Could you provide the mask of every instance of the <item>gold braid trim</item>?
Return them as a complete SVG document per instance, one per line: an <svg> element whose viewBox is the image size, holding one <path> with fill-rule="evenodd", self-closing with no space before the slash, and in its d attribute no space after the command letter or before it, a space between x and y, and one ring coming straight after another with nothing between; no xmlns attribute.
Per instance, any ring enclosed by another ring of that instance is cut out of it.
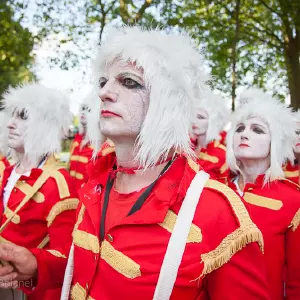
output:
<svg viewBox="0 0 300 300"><path fill-rule="evenodd" d="M33 200L37 203L42 203L45 201L45 197L44 196L41 192L37 191L34 190L33 187L25 182L21 181L18 181L15 186L15 188L17 188L23 193L26 195L31 194L34 192L34 194L32 197Z"/></svg>
<svg viewBox="0 0 300 300"><path fill-rule="evenodd" d="M177 215L172 211L170 209L167 213L165 218L163 222L158 224L159 225L166 230L171 233L172 233L177 219ZM194 224L191 224L191 226L187 240L187 243L198 243L202 242L202 233L200 228Z"/></svg>
<svg viewBox="0 0 300 300"><path fill-rule="evenodd" d="M299 175L299 170L294 170L296 171L285 171L284 173L286 178L287 176L287 178L294 177L298 177Z"/></svg>
<svg viewBox="0 0 300 300"><path fill-rule="evenodd" d="M69 188L65 178L63 175L63 174L58 171L55 171L51 173L51 177L55 179L58 188L59 194L61 199L66 198L70 196Z"/></svg>
<svg viewBox="0 0 300 300"><path fill-rule="evenodd" d="M300 209L299 209L293 218L291 222L291 225L292 231L295 231L298 227L300 223Z"/></svg>
<svg viewBox="0 0 300 300"><path fill-rule="evenodd" d="M61 258L65 258L66 260L66 256L59 252L60 251L54 250L45 250L50 253L56 257Z"/></svg>
<svg viewBox="0 0 300 300"><path fill-rule="evenodd" d="M85 164L88 163L88 158L83 156L77 155L72 155L70 159L72 161L77 161Z"/></svg>
<svg viewBox="0 0 300 300"><path fill-rule="evenodd" d="M197 173L198 171L199 173L200 168L199 164L193 160L192 159L188 159L188 164L191 169Z"/></svg>
<svg viewBox="0 0 300 300"><path fill-rule="evenodd" d="M135 262L130 258L121 252L115 249L108 241L104 240L102 243L101 248L101 258L107 262L113 269L121 274L127 278L132 279L136 278L141 276L140 265Z"/></svg>
<svg viewBox="0 0 300 300"><path fill-rule="evenodd" d="M211 162L212 163L217 163L219 162L219 158L218 157L209 155L205 153L200 152L199 157L200 159Z"/></svg>
<svg viewBox="0 0 300 300"><path fill-rule="evenodd" d="M8 219L12 216L13 216L11 220L11 222L15 224L19 224L20 222L20 216L17 214L13 215L14 213L7 205L4 211L4 214L7 219Z"/></svg>
<svg viewBox="0 0 300 300"><path fill-rule="evenodd" d="M77 208L79 201L77 198L68 198L70 199L63 200L59 202L56 203L51 209L46 219L48 227L50 227L57 216L63 212L69 210L73 210L77 209Z"/></svg>
<svg viewBox="0 0 300 300"><path fill-rule="evenodd" d="M201 276L205 275L217 269L229 261L233 255L244 247L249 243L253 242L257 242L260 246L262 253L264 248L262 232L258 228L252 221L249 215L247 210L239 197L235 192L225 185L219 182L212 180L208 180L205 187L217 191L225 196L240 224L240 227L223 239L219 246L215 249L205 254L201 254L201 260L204 264L203 272Z"/></svg>
<svg viewBox="0 0 300 300"><path fill-rule="evenodd" d="M5 166L4 162L0 160L0 178L2 178L4 170L5 170Z"/></svg>
<svg viewBox="0 0 300 300"><path fill-rule="evenodd" d="M218 141L216 141L215 140L214 145L215 148L219 148L225 151L226 153L227 148L226 150L226 146L225 146Z"/></svg>
<svg viewBox="0 0 300 300"><path fill-rule="evenodd" d="M228 168L228 167L227 163L224 163L220 169L220 173L223 174Z"/></svg>
<svg viewBox="0 0 300 300"><path fill-rule="evenodd" d="M82 176L84 175L73 170L71 170L70 173L71 176L76 178L77 179L82 180L84 176Z"/></svg>
<svg viewBox="0 0 300 300"><path fill-rule="evenodd" d="M84 214L85 210L85 207L82 203L80 209L77 219L77 220L74 227L73 231L77 230L83 219Z"/></svg>
<svg viewBox="0 0 300 300"><path fill-rule="evenodd" d="M77 230L74 230L72 235L74 244L75 245L80 248L90 251L96 254L100 252L99 240L98 240L97 236L94 235L81 230L75 229Z"/></svg>
<svg viewBox="0 0 300 300"><path fill-rule="evenodd" d="M50 241L50 236L47 234L46 236L38 246L37 248L40 249L44 248Z"/></svg>
<svg viewBox="0 0 300 300"><path fill-rule="evenodd" d="M86 290L77 282L76 284L72 286L71 293L71 299L74 300L95 300L94 298L90 297L91 296L86 297Z"/></svg>
<svg viewBox="0 0 300 300"><path fill-rule="evenodd" d="M200 277L210 273L215 270L219 268L229 261L233 255L239 251L248 244L252 242L262 242L263 237L261 233L253 223L253 226L245 227L241 227L237 229L226 237L217 248L205 254L201 254L201 260L204 264L203 272Z"/></svg>

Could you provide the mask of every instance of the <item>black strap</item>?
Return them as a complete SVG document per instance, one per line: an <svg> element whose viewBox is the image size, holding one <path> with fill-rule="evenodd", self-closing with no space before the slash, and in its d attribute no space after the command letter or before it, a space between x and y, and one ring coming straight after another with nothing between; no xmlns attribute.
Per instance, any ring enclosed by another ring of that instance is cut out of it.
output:
<svg viewBox="0 0 300 300"><path fill-rule="evenodd" d="M132 207L127 216L129 216L133 214L137 211L141 209L142 206L145 202L152 190L155 184L160 177L165 173L172 163L174 159L173 159L168 162L159 175L155 181L150 184L147 188L137 200ZM101 243L104 239L105 233L105 222L109 199L110 192L113 186L114 180L114 178L111 179L109 174L109 176L106 185L103 207L101 216L100 229L100 241Z"/></svg>

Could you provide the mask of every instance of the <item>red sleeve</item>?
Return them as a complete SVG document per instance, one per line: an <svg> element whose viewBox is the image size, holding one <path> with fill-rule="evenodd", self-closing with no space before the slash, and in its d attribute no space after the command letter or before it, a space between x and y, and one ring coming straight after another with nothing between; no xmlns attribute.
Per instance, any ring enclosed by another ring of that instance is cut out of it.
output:
<svg viewBox="0 0 300 300"><path fill-rule="evenodd" d="M297 228L291 227L288 231L286 235L286 260L287 258L286 265L287 265L286 272L286 295L288 300L300 300L300 227L298 226ZM299 214L300 210L298 213Z"/></svg>
<svg viewBox="0 0 300 300"><path fill-rule="evenodd" d="M207 276L206 281L206 291L209 295L209 300L235 300L239 299L243 300L265 300L270 299L268 293L268 288L266 272L264 266L264 262L263 255L260 250L258 245L255 243L251 243L234 255L229 262Z"/></svg>
<svg viewBox="0 0 300 300"><path fill-rule="evenodd" d="M38 272L37 285L33 291L24 290L25 294L31 292L35 294L42 293L49 289L60 288L62 285L65 270L70 249L72 242L72 232L75 224L76 216L76 211L78 204L77 194L74 188L72 179L65 171L63 173L69 188L69 196L60 200L58 189L53 186L53 189L51 194L52 204L49 208L47 217L48 227L48 233L50 241L44 249L31 249L31 251L36 257L38 264Z"/></svg>

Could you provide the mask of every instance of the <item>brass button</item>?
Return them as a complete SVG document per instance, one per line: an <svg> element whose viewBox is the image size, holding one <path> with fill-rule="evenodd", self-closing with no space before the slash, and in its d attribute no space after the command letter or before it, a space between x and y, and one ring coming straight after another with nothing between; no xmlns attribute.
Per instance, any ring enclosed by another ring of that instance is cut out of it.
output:
<svg viewBox="0 0 300 300"><path fill-rule="evenodd" d="M108 234L107 237L108 240L111 244L113 242L113 238L112 235Z"/></svg>
<svg viewBox="0 0 300 300"><path fill-rule="evenodd" d="M18 189L14 188L14 192L18 191L16 190Z"/></svg>
<svg viewBox="0 0 300 300"><path fill-rule="evenodd" d="M253 191L253 188L249 187L251 188L248 188L248 191Z"/></svg>

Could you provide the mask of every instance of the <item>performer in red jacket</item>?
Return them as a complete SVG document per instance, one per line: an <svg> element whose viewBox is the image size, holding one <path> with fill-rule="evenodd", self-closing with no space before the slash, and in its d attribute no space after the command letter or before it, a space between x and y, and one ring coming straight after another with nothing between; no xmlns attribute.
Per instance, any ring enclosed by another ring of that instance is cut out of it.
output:
<svg viewBox="0 0 300 300"><path fill-rule="evenodd" d="M230 186L240 194L249 207L250 214L253 220L263 233L265 244L265 260L267 264L270 294L272 300L281 300L286 299L293 300L300 299L300 230L299 226L300 220L300 194L295 183L284 179L284 173L281 167L286 160L293 158L293 146L295 127L290 111L283 104L262 92L254 91L251 100L251 89L247 93L247 101L233 114L232 126L227 135L227 161L231 171L235 173L229 181Z"/></svg>
<svg viewBox="0 0 300 300"><path fill-rule="evenodd" d="M78 204L77 195L73 181L66 170L60 167L53 157L53 153L60 150L61 138L70 121L68 100L57 91L49 89L37 84L29 84L15 89L11 89L5 94L3 100L6 114L10 115L8 123L8 145L15 163L4 170L0 190L0 205L2 213L0 217L0 242L8 241L27 248L43 248L49 255L54 257L58 260L58 264L64 264L71 245L71 234L75 221L76 208ZM59 284L56 289L41 291L28 299L58 299L61 291ZM10 290L0 290L0 299L22 299L21 291L14 291L14 296ZM53 277L54 281L59 279Z"/></svg>
<svg viewBox="0 0 300 300"><path fill-rule="evenodd" d="M95 66L101 104L100 134L98 123L93 128L97 140L102 135L112 140L115 146L115 152L103 153L89 171L89 180L80 190L81 201L73 234L73 246L69 256L62 299L108 299L137 300L194 299L227 300L240 299L255 300L269 299L263 262L261 233L251 220L239 196L226 186L208 178L195 161L189 138L190 121L195 108L196 96L200 98L205 79L201 57L190 39L185 35L169 34L159 30L144 31L138 27L124 27L110 32L106 41L102 43ZM30 252L23 248L1 243L0 248L0 258L12 260L16 269L7 267L0 269L0 278L17 280L34 277L38 282L33 294L48 288L55 283L51 278L59 279L64 271L45 250L34 250ZM17 252L23 255L13 256Z"/></svg>
<svg viewBox="0 0 300 300"><path fill-rule="evenodd" d="M284 169L285 176L287 179L292 181L299 185L300 185L300 111L293 113L294 118L296 122L296 136L293 149L295 155L295 159L292 164L289 160L285 165L283 169Z"/></svg>
<svg viewBox="0 0 300 300"><path fill-rule="evenodd" d="M92 92L83 102L80 108L80 120L79 133L75 135L74 139L70 147L70 152L69 171L71 176L73 177L76 184L76 188L79 189L87 180L86 165L90 160L93 154L93 149L88 140L87 134L87 124L88 116L91 112L90 103L93 99L90 99L93 97L98 98Z"/></svg>
<svg viewBox="0 0 300 300"><path fill-rule="evenodd" d="M196 155L199 159L199 163L207 173L209 173L211 178L223 181L228 175L228 168L226 162L226 146L221 141L221 136L220 134L228 120L229 114L225 101L221 96L218 96L209 90L204 92L203 97L199 101L193 121L191 133L191 139L194 146Z"/></svg>

